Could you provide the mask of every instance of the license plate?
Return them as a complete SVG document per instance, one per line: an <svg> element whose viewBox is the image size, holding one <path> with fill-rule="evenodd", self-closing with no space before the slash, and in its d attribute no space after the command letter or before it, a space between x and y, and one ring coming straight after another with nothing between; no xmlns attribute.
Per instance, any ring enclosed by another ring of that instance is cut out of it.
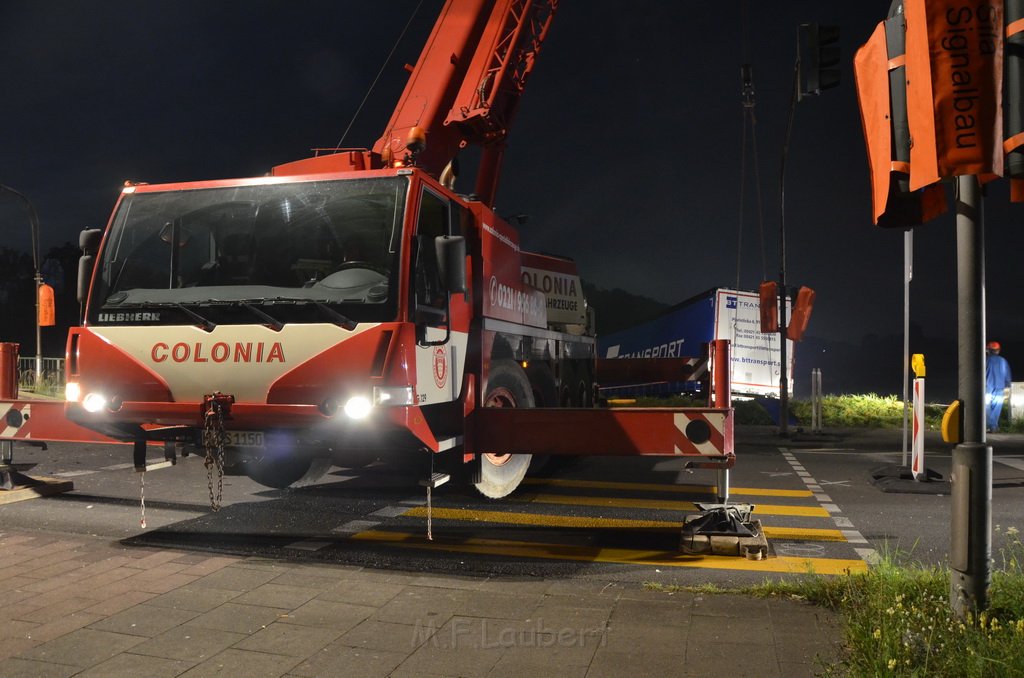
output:
<svg viewBox="0 0 1024 678"><path fill-rule="evenodd" d="M229 437L229 445L237 447L264 447L264 433L261 431L226 431Z"/></svg>

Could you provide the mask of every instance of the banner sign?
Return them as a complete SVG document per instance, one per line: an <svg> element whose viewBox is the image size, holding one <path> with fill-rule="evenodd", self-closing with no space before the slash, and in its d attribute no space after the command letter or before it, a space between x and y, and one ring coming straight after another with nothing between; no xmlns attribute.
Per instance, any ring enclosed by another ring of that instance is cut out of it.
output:
<svg viewBox="0 0 1024 678"><path fill-rule="evenodd" d="M907 28L906 41L907 94L911 137L910 190L916 190L944 178L970 174L1003 176L1002 80L1003 50L1003 1L996 0L905 0L904 7Z"/></svg>

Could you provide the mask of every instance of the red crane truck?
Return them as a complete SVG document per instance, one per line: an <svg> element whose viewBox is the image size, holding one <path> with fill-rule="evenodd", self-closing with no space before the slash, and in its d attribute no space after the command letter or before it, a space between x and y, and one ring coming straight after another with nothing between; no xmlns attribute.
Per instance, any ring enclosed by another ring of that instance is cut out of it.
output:
<svg viewBox="0 0 1024 678"><path fill-rule="evenodd" d="M218 472L244 473L261 483L280 488L315 475L354 449L431 454L439 470L426 482L439 485L457 468L487 497L500 498L517 488L535 455L681 455L695 467L719 469L719 497L727 498L727 470L734 463L731 410L723 399L717 407L623 410L594 407L595 341L572 260L521 251L518 232L492 210L505 137L555 12L558 0L447 0L384 133L372 149L335 149L277 167L264 177L157 185L125 184L106 229L84 230L79 278L85 318L67 339L66 402L57 405L19 400L2 403L7 425L0 440L108 439L133 444L136 468L144 469L147 444L201 448ZM468 144L482 148L474 195L453 192L453 159Z"/></svg>

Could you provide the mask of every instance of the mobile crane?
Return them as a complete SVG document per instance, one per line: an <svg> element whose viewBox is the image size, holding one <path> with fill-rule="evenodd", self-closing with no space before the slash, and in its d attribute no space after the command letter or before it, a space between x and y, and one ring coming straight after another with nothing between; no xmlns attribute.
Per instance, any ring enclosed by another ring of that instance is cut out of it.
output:
<svg viewBox="0 0 1024 678"><path fill-rule="evenodd" d="M2 403L8 426L0 440L112 440L133 444L135 467L143 470L147 445L162 441L168 448L201 449L220 472L243 473L274 488L309 479L355 449L431 454L436 463L427 484L434 487L461 470L485 497L504 498L520 484L534 455L668 455L688 457L689 466L719 470L719 498L727 499L728 471L734 461L726 347L720 347L715 372L717 407L620 410L594 407L595 341L574 261L522 251L518 232L493 210L505 138L557 8L558 0L447 0L384 133L371 149L334 149L276 167L265 177L156 185L125 184L106 228L83 231L79 284L85 319L67 338L66 401L57 406L21 401ZM483 149L473 195L456 194L452 178L457 152L470 144Z"/></svg>

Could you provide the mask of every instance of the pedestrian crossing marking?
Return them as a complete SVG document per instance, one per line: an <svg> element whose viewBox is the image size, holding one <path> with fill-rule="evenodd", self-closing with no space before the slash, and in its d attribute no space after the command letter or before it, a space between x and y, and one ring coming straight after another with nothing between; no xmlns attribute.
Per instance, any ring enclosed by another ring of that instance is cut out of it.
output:
<svg viewBox="0 0 1024 678"><path fill-rule="evenodd" d="M669 567L686 567L727 570L739 570L782 573L814 573L832 575L867 571L867 563L861 560L818 558L778 557L761 560L750 560L736 557L707 555L695 556L660 550L646 550L584 546L480 538L450 539L441 536L429 541L424 534L372 530L353 535L350 539L363 542L384 543L402 547L428 550L504 556Z"/></svg>

